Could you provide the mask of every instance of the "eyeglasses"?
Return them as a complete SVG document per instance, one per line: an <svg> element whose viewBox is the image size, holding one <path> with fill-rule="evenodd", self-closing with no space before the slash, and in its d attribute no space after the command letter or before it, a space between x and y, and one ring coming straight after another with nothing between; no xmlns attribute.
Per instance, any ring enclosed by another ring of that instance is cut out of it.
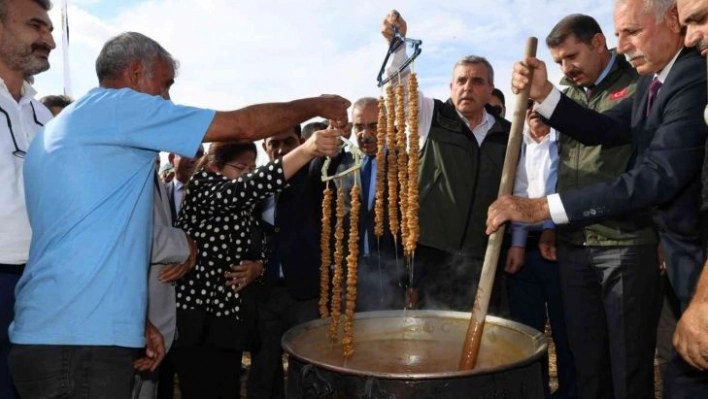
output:
<svg viewBox="0 0 708 399"><path fill-rule="evenodd" d="M355 131L358 132L364 131L366 129L373 130L371 131L376 131L378 126L378 122L370 122L372 123L361 124L355 123L353 126Z"/></svg>
<svg viewBox="0 0 708 399"><path fill-rule="evenodd" d="M250 166L240 163L233 164L229 163L224 164L242 172L248 172L248 173L252 172L256 169L255 165Z"/></svg>
<svg viewBox="0 0 708 399"><path fill-rule="evenodd" d="M5 116L8 129L10 133L15 150L11 153L15 156L19 158L25 158L26 154L26 151L20 149L17 143L13 128L12 127L12 123L8 113L0 106L0 112ZM36 124L43 127L45 125L38 121L34 106L30 101L30 105L32 109L33 115L33 119Z"/></svg>

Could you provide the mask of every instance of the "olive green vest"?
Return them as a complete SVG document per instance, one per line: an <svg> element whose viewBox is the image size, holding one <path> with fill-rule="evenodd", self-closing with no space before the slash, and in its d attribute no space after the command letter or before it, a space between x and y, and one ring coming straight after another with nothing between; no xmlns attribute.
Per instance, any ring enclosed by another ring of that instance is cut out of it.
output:
<svg viewBox="0 0 708 399"><path fill-rule="evenodd" d="M626 171L633 152L632 145L610 146L593 146L585 145L560 132L558 140L559 158L557 191L561 192L580 188L613 179ZM651 244L657 243L650 212L646 211L633 213L584 227L575 227L571 225L557 226L557 240L574 245L597 246L621 246ZM583 106L601 112L610 109L620 102L634 94L638 74L624 58L618 55L608 75L593 89L589 98L582 87L572 85L572 82L564 78L561 84L570 86L564 91L567 96Z"/></svg>
<svg viewBox="0 0 708 399"><path fill-rule="evenodd" d="M450 252L463 251L468 254L484 256L487 244L486 225L487 209L497 197L509 134L510 122L495 116L495 123L480 146L472 132L466 124L459 116L453 104L449 101L445 103L435 99L433 119L429 134L421 151L419 201L420 244Z"/></svg>

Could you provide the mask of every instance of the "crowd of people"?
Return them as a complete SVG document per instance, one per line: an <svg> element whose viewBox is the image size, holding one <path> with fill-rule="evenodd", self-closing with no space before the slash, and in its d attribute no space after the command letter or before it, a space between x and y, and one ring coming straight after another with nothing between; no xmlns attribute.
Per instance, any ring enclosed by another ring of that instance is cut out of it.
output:
<svg viewBox="0 0 708 399"><path fill-rule="evenodd" d="M388 232L376 238L374 209L379 149L377 130L381 111L378 99L368 96L352 102L335 95L256 105L227 112L177 105L168 100L178 66L171 54L152 38L131 31L106 41L95 63L99 85L77 100L53 95L36 100L31 77L49 69L48 56L54 48L49 0L0 0L0 112L8 120L0 139L0 315L0 398L172 398L176 375L183 398L239 398L242 353L252 354L246 389L248 398L285 398L281 337L290 327L319 318L322 221L336 219L323 213L322 169L330 156L329 175L350 169L355 158L341 147L339 137L353 138L365 156L361 169L335 182L347 191L359 181L362 205L358 214L359 264L357 311L411 308L471 310L490 233L510 221L489 311L544 331L549 322L556 351L558 388L552 393L547 355L541 373L546 398L654 398L654 359L660 360L665 398L708 398L708 282L707 253L708 167L703 167L708 133L704 112L707 102L705 58L708 52L708 0L614 0L616 48L610 49L600 25L589 15L569 14L550 29L544 41L564 76L561 91L548 81L546 63L531 56L514 65L512 92L530 91L514 195L497 198L511 125L493 66L482 55L463 56L453 67L448 101L418 95L420 237L413 262L406 262L400 242ZM389 43L407 32L407 22L394 10L383 19L382 34ZM406 47L398 46L385 70L405 80ZM269 162L257 167L257 140L261 140Z"/></svg>

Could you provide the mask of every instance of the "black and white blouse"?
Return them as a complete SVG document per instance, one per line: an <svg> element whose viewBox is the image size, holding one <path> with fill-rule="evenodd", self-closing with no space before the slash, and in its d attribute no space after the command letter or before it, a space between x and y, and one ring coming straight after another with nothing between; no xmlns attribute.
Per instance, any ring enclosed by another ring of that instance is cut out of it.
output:
<svg viewBox="0 0 708 399"><path fill-rule="evenodd" d="M249 253L252 246L252 227L257 221L251 216L254 206L269 196L282 190L286 184L280 159L258 168L253 172L232 180L204 168L195 173L191 179L185 195L185 201L181 209L178 225L195 241L198 251L196 267L178 281L176 287L177 309L199 309L218 316L238 316L241 298L231 287L227 287L225 273L230 270L231 265L237 265L243 260L265 260L265 253Z"/></svg>

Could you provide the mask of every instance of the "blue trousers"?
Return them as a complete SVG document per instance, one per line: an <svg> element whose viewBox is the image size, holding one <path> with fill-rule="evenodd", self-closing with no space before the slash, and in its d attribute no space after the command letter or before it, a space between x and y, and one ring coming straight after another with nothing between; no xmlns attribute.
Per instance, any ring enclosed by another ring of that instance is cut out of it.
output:
<svg viewBox="0 0 708 399"><path fill-rule="evenodd" d="M550 319L552 335L556 348L556 359L559 387L554 397L562 398L573 398L577 397L575 370L573 359L568 343L560 288L558 264L554 262L548 261L541 257L538 247L538 240L529 236L526 251L525 264L516 274L506 274L506 281L511 319L544 332L547 320ZM549 359L547 355L543 359L542 374L546 399L550 397L549 374Z"/></svg>

